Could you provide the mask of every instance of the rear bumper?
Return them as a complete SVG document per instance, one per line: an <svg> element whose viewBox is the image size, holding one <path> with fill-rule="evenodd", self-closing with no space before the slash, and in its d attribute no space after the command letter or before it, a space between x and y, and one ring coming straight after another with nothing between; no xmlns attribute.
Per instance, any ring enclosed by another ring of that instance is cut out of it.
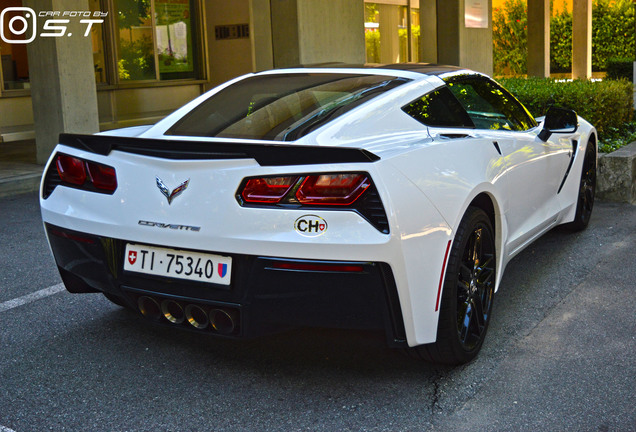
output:
<svg viewBox="0 0 636 432"><path fill-rule="evenodd" d="M292 327L302 326L384 330L390 346L406 346L406 336L394 277L389 265L381 262L359 262L296 260L241 254L232 254L231 286L188 281L123 271L126 240L96 236L45 224L51 248L65 285L70 292L103 292L117 297L132 308L139 310L139 299L148 297L160 304L172 300L185 309L189 305L197 306L207 314L219 309L235 317L237 326L228 334L219 334L211 324L200 331L227 337L252 337ZM160 313L155 319L159 324L174 325ZM193 330L187 319L177 325ZM215 253L223 251L205 251Z"/></svg>

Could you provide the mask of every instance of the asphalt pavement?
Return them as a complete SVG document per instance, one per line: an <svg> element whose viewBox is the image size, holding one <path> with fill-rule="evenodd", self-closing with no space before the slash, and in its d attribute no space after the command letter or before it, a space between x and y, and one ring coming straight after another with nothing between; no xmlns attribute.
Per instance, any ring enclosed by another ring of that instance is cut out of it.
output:
<svg viewBox="0 0 636 432"><path fill-rule="evenodd" d="M636 205L597 202L589 229L578 234L555 228L515 258L508 266L495 301L493 320L480 356L470 364L455 368L428 365L384 346L384 335L368 332L306 329L247 341L218 340L172 328L156 327L132 313L114 305L98 294L70 294L63 290L43 232L35 193L0 200L0 432L55 431L485 431L636 431L636 298Z"/></svg>

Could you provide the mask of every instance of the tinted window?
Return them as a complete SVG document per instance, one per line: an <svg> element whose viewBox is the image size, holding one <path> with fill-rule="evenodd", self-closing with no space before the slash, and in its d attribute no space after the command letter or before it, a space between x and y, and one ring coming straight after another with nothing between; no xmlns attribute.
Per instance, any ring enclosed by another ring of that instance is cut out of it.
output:
<svg viewBox="0 0 636 432"><path fill-rule="evenodd" d="M465 77L453 77L446 82L452 93L466 110L475 125L479 129L523 131L535 127L537 123L523 106L507 91L492 81L485 78Z"/></svg>
<svg viewBox="0 0 636 432"><path fill-rule="evenodd" d="M409 81L405 79L387 76L322 73L314 74L305 73L301 74L282 74L255 76L240 81L220 91L195 108L165 133L169 135L201 136L290 141L301 137L348 111L382 93Z"/></svg>
<svg viewBox="0 0 636 432"><path fill-rule="evenodd" d="M402 110L410 116L427 126L448 127L474 128L475 126L465 110L453 95L448 88L444 87L433 91L403 107Z"/></svg>

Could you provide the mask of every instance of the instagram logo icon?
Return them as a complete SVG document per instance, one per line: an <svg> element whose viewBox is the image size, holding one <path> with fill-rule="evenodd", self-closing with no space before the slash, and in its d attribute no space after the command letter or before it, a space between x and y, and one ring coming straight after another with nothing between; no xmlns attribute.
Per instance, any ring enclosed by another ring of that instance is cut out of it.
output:
<svg viewBox="0 0 636 432"><path fill-rule="evenodd" d="M3 42L14 44L26 44L31 42L35 39L37 31L36 22L36 15L33 9L26 7L7 7L0 14L0 36ZM28 38L26 37L30 29L30 34Z"/></svg>

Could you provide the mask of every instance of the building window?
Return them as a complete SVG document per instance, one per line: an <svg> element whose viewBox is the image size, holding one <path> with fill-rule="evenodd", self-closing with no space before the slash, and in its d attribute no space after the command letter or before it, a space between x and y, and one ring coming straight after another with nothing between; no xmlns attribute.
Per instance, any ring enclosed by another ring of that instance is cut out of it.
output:
<svg viewBox="0 0 636 432"><path fill-rule="evenodd" d="M198 48L196 35L198 31L196 20L192 18L195 0L115 0L114 4L117 15L117 23L116 40L118 56L117 61L117 73L120 82L133 81L188 79L198 78Z"/></svg>
<svg viewBox="0 0 636 432"><path fill-rule="evenodd" d="M107 82L106 53L105 55L105 34L106 22L99 25L95 25L91 26L91 41L94 69L96 84L106 84ZM89 7L91 12L101 11L106 11L106 9L100 0L89 0Z"/></svg>
<svg viewBox="0 0 636 432"><path fill-rule="evenodd" d="M5 90L17 90L30 88L29 79L29 70L26 45L25 43L8 43L0 38L0 54L3 82L1 87ZM1 25L3 25L3 34L7 40L23 40L29 36L29 30L23 29L19 21L13 21L13 26L11 29L9 25L14 17L22 16L22 13L18 11L8 11L3 15L3 19ZM22 7L22 0L0 0L0 11L10 7ZM20 34L24 30L24 33Z"/></svg>
<svg viewBox="0 0 636 432"><path fill-rule="evenodd" d="M419 61L419 40L420 36L419 15L419 0L393 0L382 2L371 2L365 0L365 27L366 63L388 63L415 62Z"/></svg>

